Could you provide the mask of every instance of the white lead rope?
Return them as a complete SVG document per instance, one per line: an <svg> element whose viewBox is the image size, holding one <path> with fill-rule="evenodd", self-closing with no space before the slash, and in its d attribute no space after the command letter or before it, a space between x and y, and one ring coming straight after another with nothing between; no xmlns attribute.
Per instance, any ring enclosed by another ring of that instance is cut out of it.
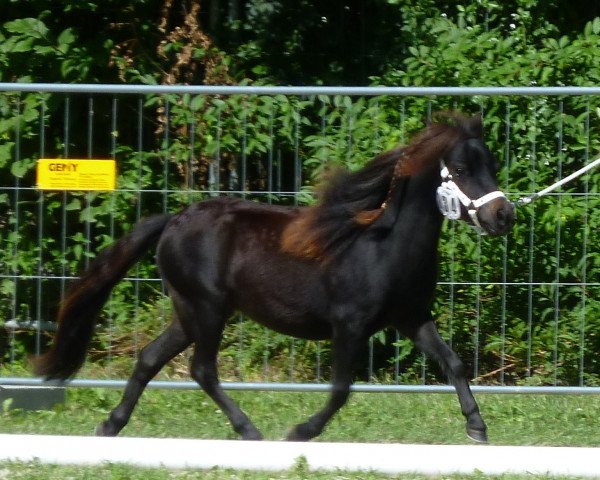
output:
<svg viewBox="0 0 600 480"><path fill-rule="evenodd" d="M557 182L542 190L538 192L526 197L522 197L514 203L517 206L526 205L531 203L538 198L546 194L580 176L589 170L596 166L600 165L600 157L573 173Z"/></svg>

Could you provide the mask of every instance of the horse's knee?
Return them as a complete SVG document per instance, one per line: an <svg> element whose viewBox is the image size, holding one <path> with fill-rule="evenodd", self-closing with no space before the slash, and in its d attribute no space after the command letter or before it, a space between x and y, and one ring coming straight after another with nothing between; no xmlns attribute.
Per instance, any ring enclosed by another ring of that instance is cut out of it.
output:
<svg viewBox="0 0 600 480"><path fill-rule="evenodd" d="M163 364L159 362L157 358L147 346L141 351L134 370L134 374L142 377L143 378L150 376L154 376L163 365Z"/></svg>

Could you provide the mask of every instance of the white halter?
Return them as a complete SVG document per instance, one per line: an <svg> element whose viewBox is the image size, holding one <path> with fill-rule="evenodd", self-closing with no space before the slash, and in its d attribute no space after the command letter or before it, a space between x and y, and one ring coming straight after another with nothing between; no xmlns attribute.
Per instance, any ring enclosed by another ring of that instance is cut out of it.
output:
<svg viewBox="0 0 600 480"><path fill-rule="evenodd" d="M456 183L452 180L452 176L442 160L440 164L441 168L440 174L443 181L437 190L437 202L440 212L446 217L451 220L458 220L461 216L461 204L465 207L474 225L481 233L486 233L481 226L478 217L478 211L481 206L497 198L506 198L504 193L500 191L493 191L477 199L473 200L463 193Z"/></svg>

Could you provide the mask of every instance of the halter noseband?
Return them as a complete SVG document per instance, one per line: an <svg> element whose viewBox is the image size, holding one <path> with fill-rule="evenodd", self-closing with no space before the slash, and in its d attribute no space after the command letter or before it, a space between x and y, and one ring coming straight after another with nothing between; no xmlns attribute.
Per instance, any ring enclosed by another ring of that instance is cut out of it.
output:
<svg viewBox="0 0 600 480"><path fill-rule="evenodd" d="M485 204L497 198L506 198L504 193L500 191L493 191L477 199L473 200L466 195L453 180L451 175L443 160L440 163L441 169L440 173L442 182L438 188L436 193L438 207L441 213L450 220L458 220L461 216L461 204L466 208L473 224L482 234L486 232L481 226L478 217L479 208Z"/></svg>

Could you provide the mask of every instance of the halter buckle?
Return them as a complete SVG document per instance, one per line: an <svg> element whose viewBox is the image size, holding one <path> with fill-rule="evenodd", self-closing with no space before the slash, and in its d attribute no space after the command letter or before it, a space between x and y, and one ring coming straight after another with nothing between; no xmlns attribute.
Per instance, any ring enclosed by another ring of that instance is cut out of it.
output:
<svg viewBox="0 0 600 480"><path fill-rule="evenodd" d="M455 190L453 189L445 182L437 188L437 193L436 197L439 210L444 216L451 220L458 220L461 216L461 201Z"/></svg>

